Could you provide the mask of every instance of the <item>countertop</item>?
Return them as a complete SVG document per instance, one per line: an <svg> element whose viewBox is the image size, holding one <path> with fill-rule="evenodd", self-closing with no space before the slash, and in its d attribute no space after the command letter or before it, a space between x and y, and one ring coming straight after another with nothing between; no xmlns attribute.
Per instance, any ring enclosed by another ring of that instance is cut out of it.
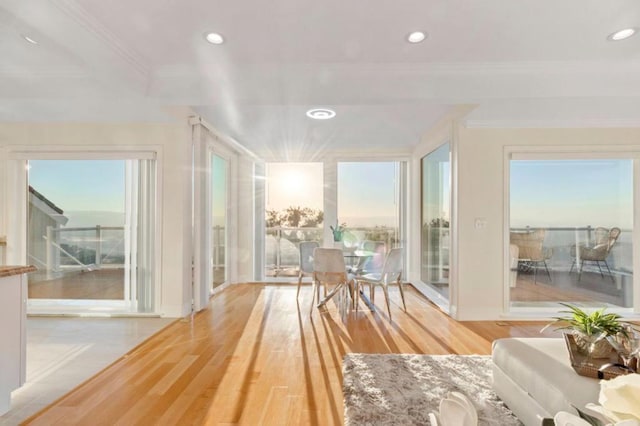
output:
<svg viewBox="0 0 640 426"><path fill-rule="evenodd" d="M38 269L34 266L30 265L31 266L0 266L0 277L7 277L36 271Z"/></svg>

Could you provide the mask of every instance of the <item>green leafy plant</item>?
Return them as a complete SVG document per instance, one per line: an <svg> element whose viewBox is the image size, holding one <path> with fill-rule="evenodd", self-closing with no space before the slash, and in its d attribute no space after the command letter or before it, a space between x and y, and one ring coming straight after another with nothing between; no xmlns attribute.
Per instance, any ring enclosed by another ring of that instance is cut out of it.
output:
<svg viewBox="0 0 640 426"><path fill-rule="evenodd" d="M336 226L330 226L331 232L332 230L334 242L338 242L342 241L344 232L345 232L346 228L346 223L338 224L337 220L336 222Z"/></svg>
<svg viewBox="0 0 640 426"><path fill-rule="evenodd" d="M564 303L560 303L570 310L560 311L560 313L565 313L570 315L559 317L554 317L554 321L546 326L543 330L552 325L561 325L555 330L575 330L589 336L604 334L605 336L614 335L620 332L625 332L623 326L624 322L620 321L621 315L614 313L605 313L605 308L597 310L591 313L588 313L578 307Z"/></svg>

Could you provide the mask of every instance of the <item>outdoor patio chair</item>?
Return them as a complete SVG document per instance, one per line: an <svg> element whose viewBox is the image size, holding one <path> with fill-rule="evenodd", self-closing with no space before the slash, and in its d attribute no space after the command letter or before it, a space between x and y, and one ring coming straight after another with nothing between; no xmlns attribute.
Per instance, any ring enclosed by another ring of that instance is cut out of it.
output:
<svg viewBox="0 0 640 426"><path fill-rule="evenodd" d="M534 284L537 283L537 269L542 264L551 282L552 280L551 275L546 261L552 257L553 253L553 249L543 246L545 235L545 229L537 229L523 232L518 232L512 231L510 234L510 243L518 246L518 270L527 271L533 270L534 276Z"/></svg>
<svg viewBox="0 0 640 426"><path fill-rule="evenodd" d="M360 290L360 286L364 284L369 286L369 297L372 303L374 303L375 295L375 287L378 286L382 287L390 320L391 320L390 304L389 300L388 287L393 282L397 283L399 288L404 310L406 311L406 307L402 281L402 273L403 267L402 256L403 248L393 248L386 257L383 267L380 273L365 274L356 278L356 296ZM359 307L358 300L356 300L356 312Z"/></svg>
<svg viewBox="0 0 640 426"><path fill-rule="evenodd" d="M610 229L599 227L594 230L595 238L594 245L590 246L583 245L579 245L579 253L577 253L576 246L572 246L571 253L573 260L570 270L570 274L577 262L578 254L580 263L578 270L578 281L580 281L583 268L585 262L589 262L596 263L602 277L604 278L604 274L600 263L604 264L612 281L614 281L613 275L606 260L607 259L621 232L620 228L614 227Z"/></svg>
<svg viewBox="0 0 640 426"><path fill-rule="evenodd" d="M296 299L298 298L303 277L313 277L313 253L315 249L319 247L319 243L316 241L303 241L299 243L299 271L297 288Z"/></svg>

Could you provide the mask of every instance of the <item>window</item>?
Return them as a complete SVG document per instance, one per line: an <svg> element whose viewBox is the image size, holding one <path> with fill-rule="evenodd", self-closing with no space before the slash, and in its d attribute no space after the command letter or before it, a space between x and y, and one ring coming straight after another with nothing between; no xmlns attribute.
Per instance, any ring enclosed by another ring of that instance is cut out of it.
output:
<svg viewBox="0 0 640 426"><path fill-rule="evenodd" d="M559 301L591 306L631 307L633 303L633 159L617 158L552 158L527 158L526 154L514 155L510 161L509 216L509 299L511 307L533 307L556 306Z"/></svg>

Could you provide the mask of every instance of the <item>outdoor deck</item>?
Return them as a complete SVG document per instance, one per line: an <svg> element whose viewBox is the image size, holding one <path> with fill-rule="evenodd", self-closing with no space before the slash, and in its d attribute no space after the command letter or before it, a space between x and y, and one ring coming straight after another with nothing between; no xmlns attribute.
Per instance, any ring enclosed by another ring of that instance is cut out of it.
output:
<svg viewBox="0 0 640 426"><path fill-rule="evenodd" d="M536 282L532 272L519 271L515 287L511 287L511 302L583 302L588 303L592 302L602 304L602 302L612 305L624 307L630 307L632 301L631 294L625 294L631 292L631 280L623 280L618 275L614 281L607 275L603 278L598 272L584 271L579 281L578 274L575 270L571 273L567 271L551 269L551 281L544 270L538 270Z"/></svg>
<svg viewBox="0 0 640 426"><path fill-rule="evenodd" d="M516 286L511 288L511 301L516 303L531 302L554 302L565 301L591 303L602 302L612 305L626 307L630 306L631 296L630 279L627 284L618 277L614 283L607 275L603 279L599 273L584 271L579 282L578 273L551 269L552 282L544 271L538 271L536 283L532 272L519 271ZM66 273L64 277L46 280L44 274L31 274L29 281L29 299L81 299L124 300L124 269L104 269L94 271ZM267 277L293 278L298 276L298 266L290 266L279 269L277 275L273 269L267 270ZM447 291L441 285L439 291ZM224 280L221 275L218 280Z"/></svg>
<svg viewBox="0 0 640 426"><path fill-rule="evenodd" d="M28 297L31 299L77 299L124 300L124 269L120 268L113 269L103 269L83 272L81 271L65 272L63 276L58 278L47 280L45 273L38 273L30 274L28 286Z"/></svg>

